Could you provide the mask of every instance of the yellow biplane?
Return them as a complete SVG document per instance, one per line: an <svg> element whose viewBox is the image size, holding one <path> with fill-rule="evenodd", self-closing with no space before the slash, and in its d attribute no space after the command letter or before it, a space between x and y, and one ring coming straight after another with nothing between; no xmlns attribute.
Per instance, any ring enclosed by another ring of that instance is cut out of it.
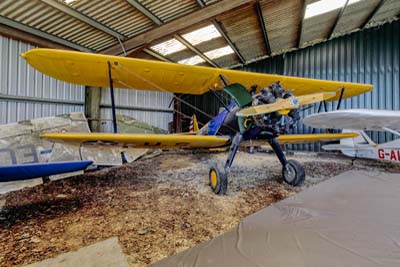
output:
<svg viewBox="0 0 400 267"><path fill-rule="evenodd" d="M227 187L227 176L241 142L245 140L262 140L269 143L282 165L282 174L286 183L295 186L302 184L305 178L304 168L299 162L286 159L280 145L284 143L309 143L355 137L352 133L286 135L296 124L300 118L298 107L312 103L338 100L340 105L341 100L372 90L372 85L343 82L319 80L248 72L177 64L122 57L49 49L33 49L21 55L32 67L54 78L68 82L90 86L110 87L113 113L115 119L115 107L113 96L113 87L190 94L201 94L215 90L223 90L232 97L233 102L195 134L159 134L155 135L135 134L118 134L114 123L114 133L45 133L41 137L60 142L114 144L128 147L173 149L177 148L192 149L230 146L229 154L223 169L214 166L210 168L209 176L211 189L217 194L225 194Z"/></svg>

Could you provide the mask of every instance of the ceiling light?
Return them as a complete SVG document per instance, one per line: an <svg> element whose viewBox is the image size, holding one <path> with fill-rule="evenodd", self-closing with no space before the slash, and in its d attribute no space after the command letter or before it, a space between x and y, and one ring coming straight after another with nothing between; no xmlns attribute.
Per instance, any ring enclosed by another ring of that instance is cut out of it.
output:
<svg viewBox="0 0 400 267"><path fill-rule="evenodd" d="M174 38L172 39L171 39L162 43L152 46L151 49L159 53L160 54L165 56L176 52L181 51L187 48L186 46L185 46L180 42L176 39Z"/></svg>
<svg viewBox="0 0 400 267"><path fill-rule="evenodd" d="M308 5L307 5L305 14L304 19L319 15L341 8L345 5L346 1L347 0L334 0L336 1L330 0L321 0ZM360 1L362 0L349 0L348 5L354 4L355 3Z"/></svg>
<svg viewBox="0 0 400 267"><path fill-rule="evenodd" d="M65 0L63 1L67 4L69 4L76 1L77 0Z"/></svg>
<svg viewBox="0 0 400 267"><path fill-rule="evenodd" d="M220 37L221 37L221 35L214 25L211 25L204 27L191 32L183 35L181 36L193 45L197 45L204 42Z"/></svg>
<svg viewBox="0 0 400 267"><path fill-rule="evenodd" d="M199 56L198 55L188 58L178 61L178 63L188 65L197 65L197 64L205 62L206 61Z"/></svg>
<svg viewBox="0 0 400 267"><path fill-rule="evenodd" d="M234 52L230 46L227 46L206 52L205 54L208 58L213 59L219 58L226 55L233 54Z"/></svg>

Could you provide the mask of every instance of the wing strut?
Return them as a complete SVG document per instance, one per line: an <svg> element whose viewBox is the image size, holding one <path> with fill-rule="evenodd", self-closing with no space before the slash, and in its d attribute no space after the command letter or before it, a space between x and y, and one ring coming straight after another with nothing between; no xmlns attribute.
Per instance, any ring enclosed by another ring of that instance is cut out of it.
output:
<svg viewBox="0 0 400 267"><path fill-rule="evenodd" d="M116 117L115 101L114 94L113 82L111 72L111 64L108 60L107 62L108 68L108 72L110 89L111 103L112 113L113 131L114 133L118 133L118 131Z"/></svg>
<svg viewBox="0 0 400 267"><path fill-rule="evenodd" d="M111 103L112 114L113 130L114 134L117 134L118 132L117 122L116 117L116 109L115 104L114 89L111 71L111 64L108 60L107 62L108 68L108 73L110 89ZM128 162L125 156L124 152L121 152L122 163L124 164Z"/></svg>
<svg viewBox="0 0 400 267"><path fill-rule="evenodd" d="M339 110L340 108L343 97L343 96L345 89L346 88L342 87L340 95L337 106L336 110Z"/></svg>
<svg viewBox="0 0 400 267"><path fill-rule="evenodd" d="M209 91L215 96L220 104L221 105L229 112L231 111L228 107L214 91L210 89Z"/></svg>

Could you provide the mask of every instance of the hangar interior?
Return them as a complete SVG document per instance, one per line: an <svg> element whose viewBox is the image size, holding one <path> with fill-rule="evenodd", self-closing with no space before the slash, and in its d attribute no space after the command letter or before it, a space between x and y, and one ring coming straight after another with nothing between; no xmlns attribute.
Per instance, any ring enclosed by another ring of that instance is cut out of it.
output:
<svg viewBox="0 0 400 267"><path fill-rule="evenodd" d="M110 1L105 4L101 1L6 1L0 3L1 17L1 107L2 113L1 124L73 111L83 110L85 98L82 88L49 78L28 67L18 55L36 46L67 49L105 54L133 57L194 65L241 69L251 71L317 78L372 83L376 86L383 87L393 95L399 92L398 78L398 25L395 21L400 11L399 2L394 0L380 1L335 1L331 4L313 0L301 1L213 1ZM158 127L168 130L168 123L173 120L174 107L170 104L173 97L170 93L117 90L115 94L118 113L129 115ZM98 114L89 114L91 118L106 120L97 131L111 131L109 120L111 116L109 93L102 88ZM175 120L183 123L173 125L176 131L188 130L188 117L195 113L203 124L210 119L190 106L180 103ZM187 96L187 101L208 114L215 115L219 108L219 103L209 95L198 97ZM363 100L353 107L383 108L386 104L384 95L379 103L373 102L362 104ZM391 65L387 72L379 67L382 63ZM348 58L349 48L358 53ZM399 103L393 102L387 108L397 108ZM55 87L60 90L49 90ZM347 101L346 105L353 108ZM361 32L357 31L372 28ZM326 10L320 8L327 6Z"/></svg>
<svg viewBox="0 0 400 267"><path fill-rule="evenodd" d="M211 91L200 95L171 92L167 90L152 91L119 88L110 93L110 86L96 86L71 83L51 77L33 68L21 55L35 48L45 48L178 64L230 70L373 85L373 90L353 97L330 102L314 103L298 111L301 118L325 111L364 109L400 111L400 1L396 0L172 0L1 0L0 8L0 128L7 124L28 121L20 125L30 125L32 120L77 112L85 113L91 133L114 133L113 97L116 113L141 122L154 133L187 133L193 128L192 114L196 116L200 128L205 125L233 101L232 95L222 91ZM346 171L383 172L400 173L398 164L363 161L354 165L355 156L344 159L339 157L337 166L320 157L321 142L285 145L287 152L311 152L293 156L301 162L312 179L299 189L292 189L275 180L281 173L278 159L265 155L272 165L261 165L265 158L256 154L256 164L249 154L239 154L239 165L233 167L232 175L237 181L229 182L233 191L223 199L202 190L208 180L210 161L224 162L227 155L211 154L192 155L181 151L162 155L153 159L141 150L126 157L135 161L117 169L100 170L98 176L92 172L46 185L39 181L24 189L10 189L15 185L0 186L0 242L8 253L0 254L0 266L23 266L37 262L55 257L64 252L75 251L110 237L119 237L105 244L127 259L110 265L121 266L144 266L174 255L178 255L160 262L155 266L177 266L182 263L208 265L198 254L209 253L211 260L214 256L210 250L218 245L177 253L228 232L213 244L237 238L230 229L251 233L252 220L263 215L251 216L249 226L241 220L252 213ZM378 144L395 141L400 131L375 131L365 128L366 138ZM341 133L337 130L314 128L298 120L290 133L302 135ZM372 265L398 266L399 262L385 254L385 260L363 251L364 260L371 259ZM0 132L0 157L7 153L9 131ZM291 213L292 199L275 208L295 222ZM101 149L94 152L102 157L107 153L123 162L127 160L117 148L110 153ZM347 195L346 178L340 178L337 185L330 181L332 187ZM64 219L72 228L63 228L48 242L47 237ZM395 154L387 157L400 161L400 145L393 143ZM248 169L256 172L248 185L243 177ZM387 178L396 189L396 174L388 174ZM179 77L167 72L163 74L166 82ZM42 231L36 226L44 221L51 229ZM309 216L306 206L299 209L301 218ZM340 198L326 187L321 190L336 199ZM270 175L267 182L259 177L266 169ZM237 266L250 266L250 262L238 260ZM134 183L127 178L133 173L139 182ZM94 178L94 182L86 181L79 183L82 177ZM212 203L209 212L204 206L210 199ZM41 144L41 154L51 148ZM8 165L8 159L0 159L0 165ZM71 230L78 220L80 230ZM83 151L70 153L82 158ZM99 218L106 221L105 226L98 225ZM334 262L332 266L343 266L344 262ZM276 220L269 209L268 219ZM129 121L121 126L131 129ZM105 265L113 255L106 255ZM147 198L154 200L154 204L146 203ZM104 208L100 215L93 210ZM213 263L221 266L218 257ZM29 253L27 247L38 251ZM270 258L262 264L274 262ZM306 202L309 197L301 192ZM50 266L61 266L49 261ZM183 178L192 175L192 181ZM378 203L387 204L385 198ZM114 180L108 184L110 175ZM62 233L71 235L67 239ZM193 209L197 215L192 217Z"/></svg>

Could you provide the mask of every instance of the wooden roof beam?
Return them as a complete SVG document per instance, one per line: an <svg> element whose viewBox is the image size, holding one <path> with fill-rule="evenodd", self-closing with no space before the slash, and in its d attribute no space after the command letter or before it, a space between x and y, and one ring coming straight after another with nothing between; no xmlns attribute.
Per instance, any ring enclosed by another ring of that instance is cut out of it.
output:
<svg viewBox="0 0 400 267"><path fill-rule="evenodd" d="M8 37L29 43L40 47L60 49L69 49L81 51L86 52L94 52L90 49L77 44L58 37L36 29L26 25L9 19L2 16L0 16L0 34Z"/></svg>
<svg viewBox="0 0 400 267"><path fill-rule="evenodd" d="M54 0L39 0L41 1L49 6L50 6L58 10L79 20L95 28L116 38L121 40L125 40L127 37L110 28L95 20L85 15L80 12L61 2Z"/></svg>
<svg viewBox="0 0 400 267"><path fill-rule="evenodd" d="M305 14L306 6L306 0L301 0L301 8L300 19L300 23L297 37L298 35L297 41L296 48L300 48L302 36L303 27L303 23Z"/></svg>
<svg viewBox="0 0 400 267"><path fill-rule="evenodd" d="M369 15L365 21L360 25L359 29L364 29L366 26L371 20L384 4L385 2L385 0L380 0L380 1L377 5Z"/></svg>
<svg viewBox="0 0 400 267"><path fill-rule="evenodd" d="M183 44L189 49L193 52L199 56L208 63L212 66L218 68L219 66L213 61L206 56L199 50L195 47L189 42L185 39L179 35L177 34L175 34L174 37L176 39Z"/></svg>
<svg viewBox="0 0 400 267"><path fill-rule="evenodd" d="M236 46L233 42L229 37L220 24L215 20L213 20L213 24L217 30L218 30L221 35L229 45L235 53L239 59L242 64L246 64L246 61Z"/></svg>
<svg viewBox="0 0 400 267"><path fill-rule="evenodd" d="M343 15L344 12L348 5L349 1L350 0L346 0L345 4L344 5L340 10L337 17L336 18L334 23L328 35L327 34L327 38L328 40L332 38L333 33L334 33L336 28L339 21Z"/></svg>
<svg viewBox="0 0 400 267"><path fill-rule="evenodd" d="M216 64L202 53L201 51L196 48L190 43L178 34L175 34L174 37L176 39L200 57L211 65L217 68L217 64ZM144 15L150 19L156 24L158 25L162 25L163 23L161 19L160 19L155 15L135 0L129 0L127 1L136 7L140 7L137 9ZM143 51L163 61L169 62L173 62L160 54L152 50L144 48Z"/></svg>
<svg viewBox="0 0 400 267"><path fill-rule="evenodd" d="M155 41L156 40L166 36L175 34L194 25L205 21L209 21L222 14L245 5L253 4L255 0L223 0L179 18L155 28L137 36L127 39L122 43L128 52L138 49ZM100 51L102 53L116 55L120 55L122 52L119 45L113 45Z"/></svg>
<svg viewBox="0 0 400 267"><path fill-rule="evenodd" d="M261 7L260 2L257 2L256 4L256 8L258 20L261 28L266 48L267 55L270 56L272 52L271 49L265 24Z"/></svg>
<svg viewBox="0 0 400 267"><path fill-rule="evenodd" d="M172 63L177 63L168 58L150 49L144 48L142 51L162 61Z"/></svg>
<svg viewBox="0 0 400 267"><path fill-rule="evenodd" d="M163 22L160 18L155 15L144 6L136 0L125 0L134 7L144 15L148 18L152 20L155 24L159 25L163 24Z"/></svg>
<svg viewBox="0 0 400 267"><path fill-rule="evenodd" d="M239 59L242 64L245 64L246 62L246 61L236 46L229 37L218 21L217 22L214 18L212 21L212 22L214 26L229 45L235 53ZM206 6L203 0L197 0L199 6L203 8Z"/></svg>

